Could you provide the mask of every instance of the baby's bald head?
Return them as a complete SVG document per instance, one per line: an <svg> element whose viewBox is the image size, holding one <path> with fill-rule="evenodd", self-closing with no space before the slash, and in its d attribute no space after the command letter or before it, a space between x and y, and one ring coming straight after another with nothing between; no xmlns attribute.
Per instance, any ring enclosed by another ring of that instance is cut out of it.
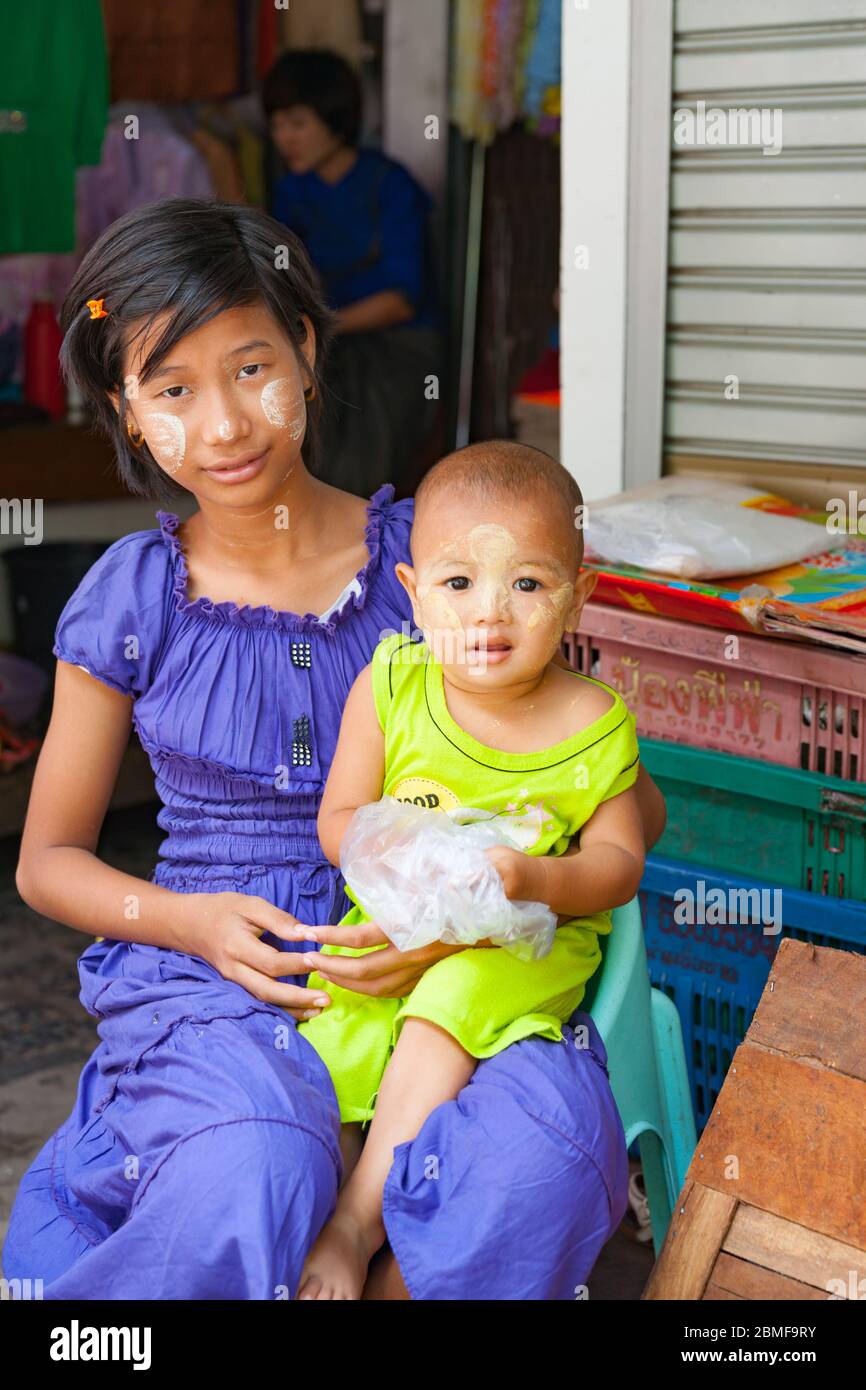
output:
<svg viewBox="0 0 866 1390"><path fill-rule="evenodd" d="M415 518L412 535L412 559L417 563L420 549L442 536L435 519L441 505L464 501L468 514L480 513L485 503L495 502L513 505L515 525L519 526L521 511L542 514L551 551L559 556L576 577L583 559L582 514L583 502L580 488L570 473L550 455L517 441L491 440L476 443L445 456L425 475L415 494Z"/></svg>

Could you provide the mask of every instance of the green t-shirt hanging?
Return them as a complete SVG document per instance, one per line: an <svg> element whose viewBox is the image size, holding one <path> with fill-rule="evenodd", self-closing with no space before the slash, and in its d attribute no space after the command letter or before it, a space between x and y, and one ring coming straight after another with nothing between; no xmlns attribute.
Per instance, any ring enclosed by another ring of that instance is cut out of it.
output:
<svg viewBox="0 0 866 1390"><path fill-rule="evenodd" d="M67 253L75 250L75 169L81 165L99 164L108 105L108 64L100 0L24 0L3 5L0 51L0 254L31 253Z"/></svg>

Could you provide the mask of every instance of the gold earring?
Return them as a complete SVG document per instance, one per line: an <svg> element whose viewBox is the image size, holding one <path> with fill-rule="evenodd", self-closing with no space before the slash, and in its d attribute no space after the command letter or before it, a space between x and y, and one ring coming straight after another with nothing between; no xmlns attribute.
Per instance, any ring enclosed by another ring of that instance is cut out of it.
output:
<svg viewBox="0 0 866 1390"><path fill-rule="evenodd" d="M130 441L135 448L140 448L144 441L144 435L142 431L135 431L132 426L132 422L128 421L127 426L127 430Z"/></svg>

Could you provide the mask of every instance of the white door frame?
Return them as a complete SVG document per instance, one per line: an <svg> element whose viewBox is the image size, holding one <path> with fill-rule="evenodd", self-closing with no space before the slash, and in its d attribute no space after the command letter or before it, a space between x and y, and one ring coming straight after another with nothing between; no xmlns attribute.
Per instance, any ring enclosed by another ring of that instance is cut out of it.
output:
<svg viewBox="0 0 866 1390"><path fill-rule="evenodd" d="M563 0L562 103L561 351L561 460L577 479L586 498L598 498L661 476L662 466L666 308L673 0Z"/></svg>

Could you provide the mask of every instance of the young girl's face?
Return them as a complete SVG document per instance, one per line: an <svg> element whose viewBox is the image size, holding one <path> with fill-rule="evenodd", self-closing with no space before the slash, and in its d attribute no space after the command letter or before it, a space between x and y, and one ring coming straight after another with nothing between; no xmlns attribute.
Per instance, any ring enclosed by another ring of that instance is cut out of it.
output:
<svg viewBox="0 0 866 1390"><path fill-rule="evenodd" d="M229 506L267 504L299 463L306 426L305 379L290 340L263 305L229 308L181 340L146 382L139 378L141 367L164 325L158 319L149 335L133 343L124 364L129 426L140 433L161 469L198 498ZM312 327L305 318L308 337L301 349L309 362L315 351Z"/></svg>

